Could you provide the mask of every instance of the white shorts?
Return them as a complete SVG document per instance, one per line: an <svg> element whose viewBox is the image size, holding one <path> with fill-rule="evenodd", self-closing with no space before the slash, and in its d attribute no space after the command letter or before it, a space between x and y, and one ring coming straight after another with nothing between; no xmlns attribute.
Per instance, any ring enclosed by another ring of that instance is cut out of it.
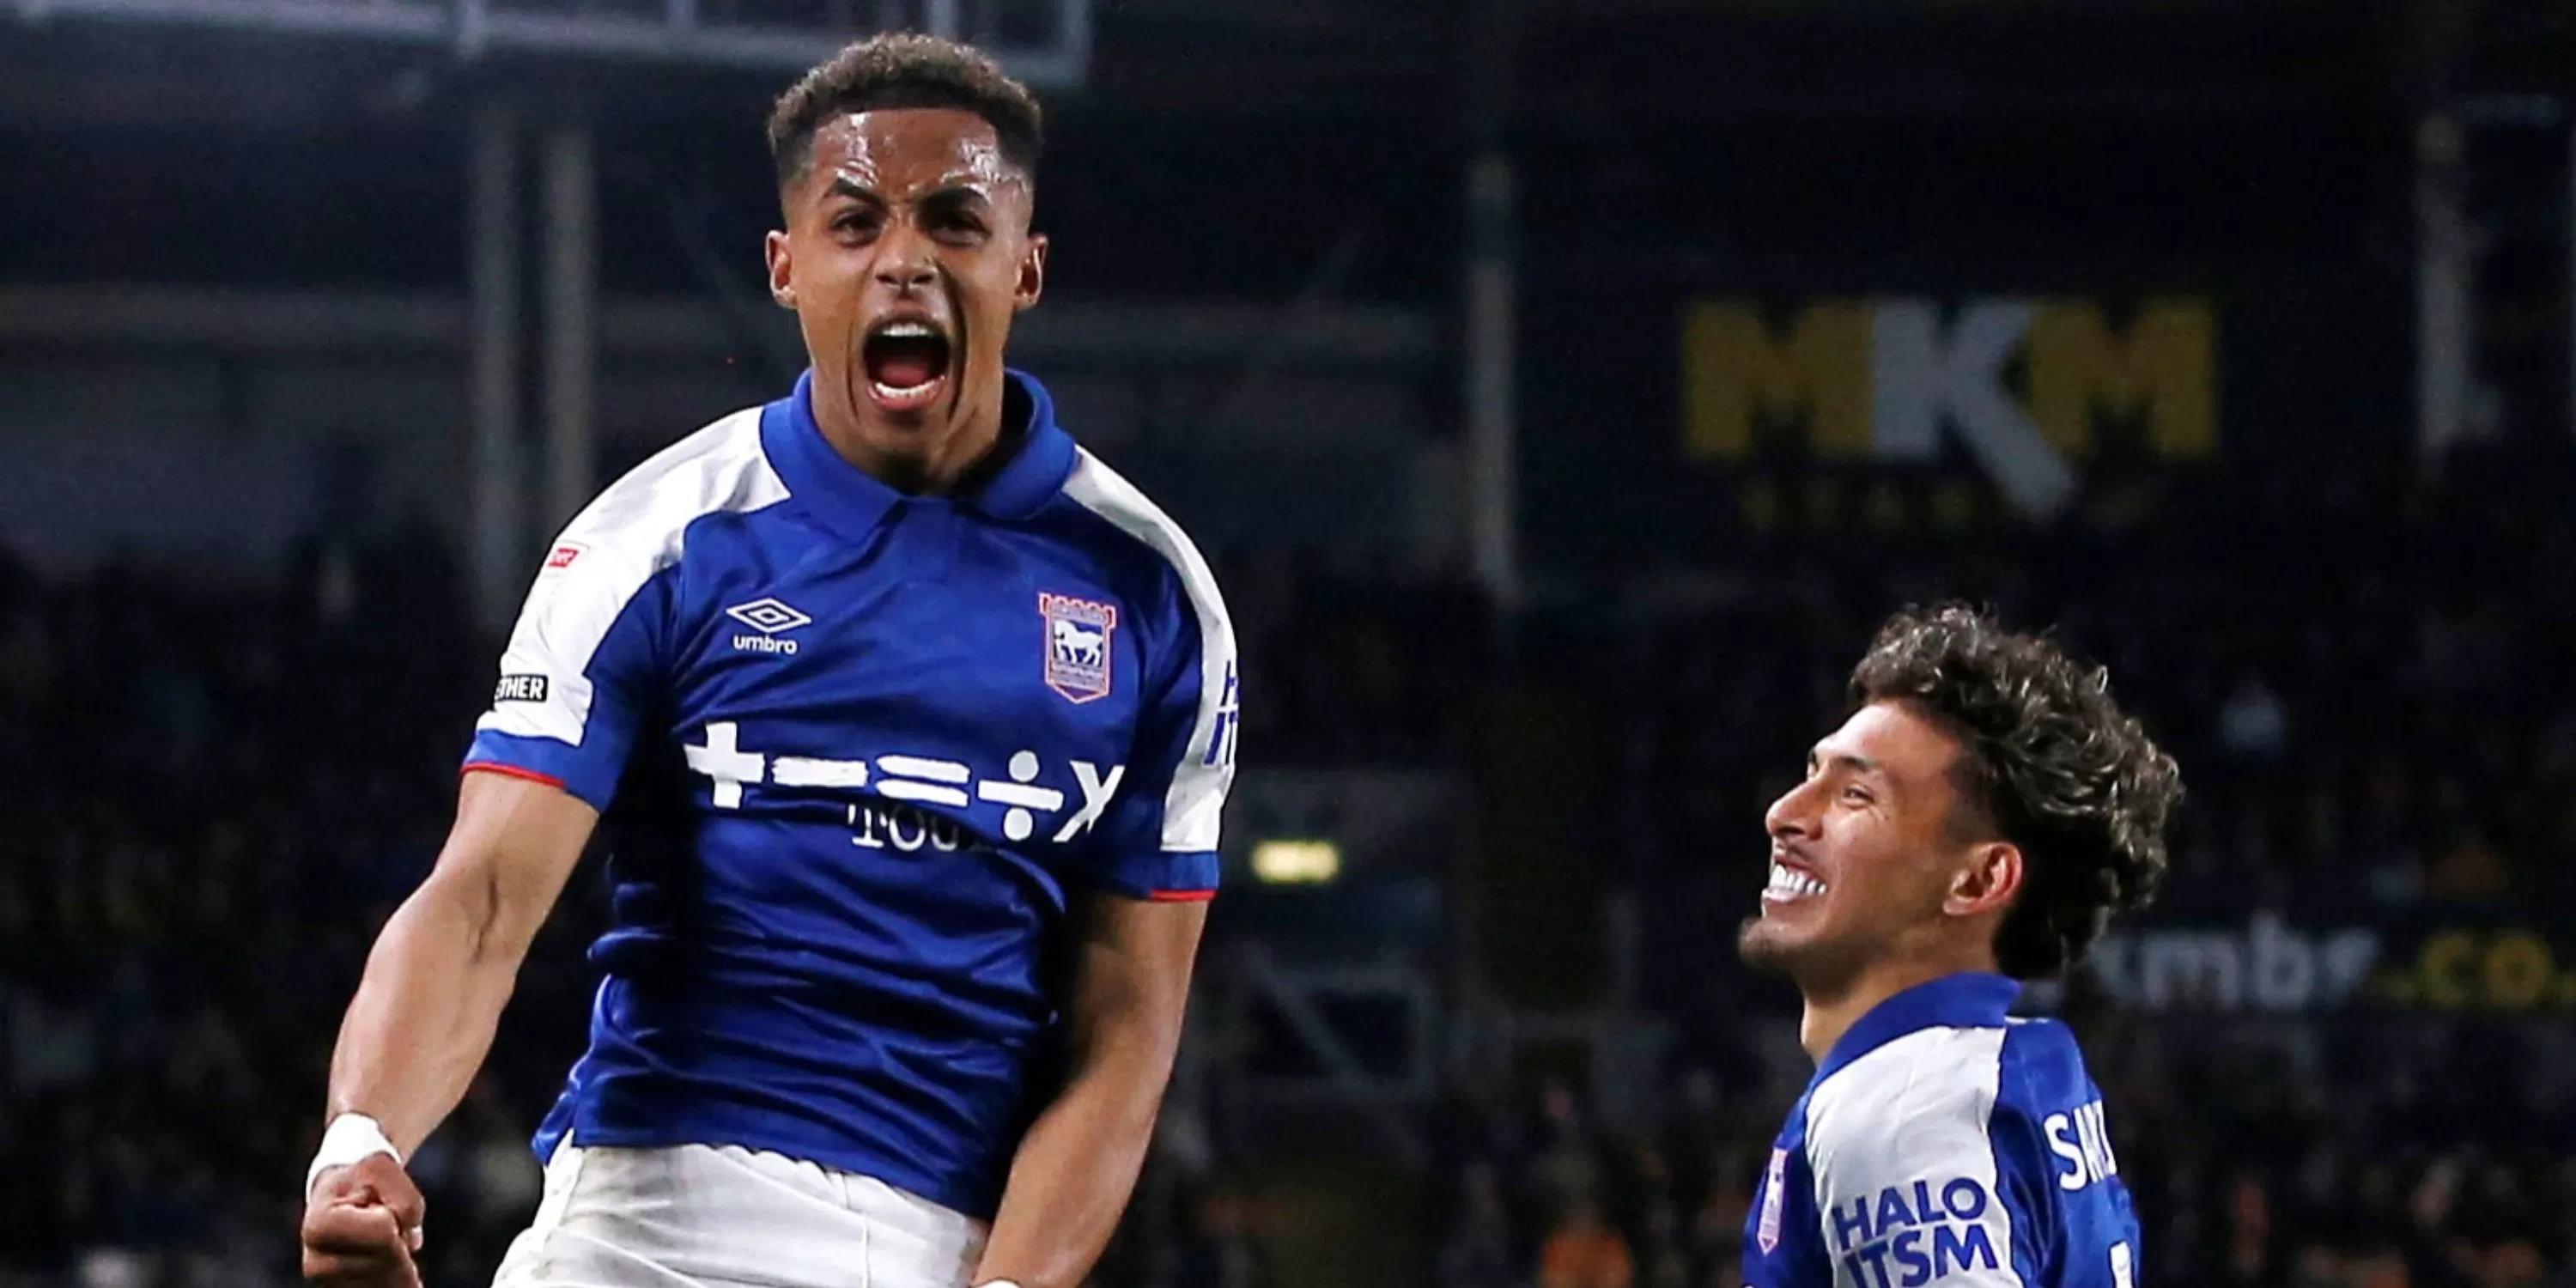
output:
<svg viewBox="0 0 2576 1288"><path fill-rule="evenodd" d="M567 1138L546 1167L543 1197L530 1228L513 1241L496 1275L497 1288L966 1288L987 1238L987 1224L870 1178L741 1147L580 1148Z"/></svg>

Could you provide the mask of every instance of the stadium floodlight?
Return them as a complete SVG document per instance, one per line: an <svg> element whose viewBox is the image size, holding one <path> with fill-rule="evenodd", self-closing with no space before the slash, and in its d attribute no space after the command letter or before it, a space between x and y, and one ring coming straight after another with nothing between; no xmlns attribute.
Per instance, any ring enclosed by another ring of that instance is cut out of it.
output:
<svg viewBox="0 0 2576 1288"><path fill-rule="evenodd" d="M1326 884L1335 880L1341 871L1341 853L1338 844L1328 840L1300 839L1269 839L1256 844L1252 855L1251 865L1254 877L1265 884Z"/></svg>

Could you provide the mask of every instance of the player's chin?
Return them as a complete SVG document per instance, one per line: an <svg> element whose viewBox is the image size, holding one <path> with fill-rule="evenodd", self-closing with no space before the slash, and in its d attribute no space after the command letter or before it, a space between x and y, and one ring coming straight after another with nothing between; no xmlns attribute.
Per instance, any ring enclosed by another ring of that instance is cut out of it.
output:
<svg viewBox="0 0 2576 1288"><path fill-rule="evenodd" d="M1765 896L1757 913L1742 923L1738 938L1739 953L1751 964L1784 969L1809 958L1840 937L1833 912L1822 895L1779 901Z"/></svg>
<svg viewBox="0 0 2576 1288"><path fill-rule="evenodd" d="M1749 965L1764 971L1786 974L1791 971L1811 935L1800 928L1791 927L1779 918L1758 914L1745 920L1739 929L1737 947L1740 958Z"/></svg>
<svg viewBox="0 0 2576 1288"><path fill-rule="evenodd" d="M928 453L937 438L937 430L943 422L940 418L923 415L906 415L900 416L870 414L861 416L857 428L860 438L877 451L894 460L917 461Z"/></svg>
<svg viewBox="0 0 2576 1288"><path fill-rule="evenodd" d="M915 466L925 465L942 440L950 417L944 404L921 408L886 407L866 398L863 390L853 426L860 440L891 464L910 463Z"/></svg>

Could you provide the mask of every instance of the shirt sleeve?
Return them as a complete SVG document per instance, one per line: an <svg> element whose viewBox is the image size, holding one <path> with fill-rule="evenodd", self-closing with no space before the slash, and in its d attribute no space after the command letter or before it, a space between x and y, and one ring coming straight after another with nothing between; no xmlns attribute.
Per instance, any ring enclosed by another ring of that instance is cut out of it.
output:
<svg viewBox="0 0 2576 1288"><path fill-rule="evenodd" d="M674 577L614 547L586 544L571 534L556 544L535 581L504 652L492 707L480 719L464 768L503 772L554 784L602 811L609 806L654 688Z"/></svg>
<svg viewBox="0 0 2576 1288"><path fill-rule="evenodd" d="M1811 1108L1808 1147L1822 1247L1836 1288L2017 1288L2037 1282L2045 1244L2044 1212L2036 1211L2026 1151L2001 1145L1997 1133L2012 1134L2014 1115L1996 1105L1998 1031L1966 1030L1938 1037L1943 1049L1918 1051L1906 1059L1889 1049L1845 1070L1819 1089Z"/></svg>
<svg viewBox="0 0 2576 1288"><path fill-rule="evenodd" d="M1092 840L1087 867L1101 886L1137 898L1178 901L1212 898L1218 885L1221 812L1234 777L1237 748L1239 671L1231 625L1213 585L1195 577L1179 588L1180 612L1171 632L1173 656L1154 668L1160 678L1140 717L1128 782L1114 795Z"/></svg>

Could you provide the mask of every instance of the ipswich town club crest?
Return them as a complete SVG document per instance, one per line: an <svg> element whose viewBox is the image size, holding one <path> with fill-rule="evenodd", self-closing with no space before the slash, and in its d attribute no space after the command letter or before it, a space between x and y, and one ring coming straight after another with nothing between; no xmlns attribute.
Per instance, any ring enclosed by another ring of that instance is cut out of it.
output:
<svg viewBox="0 0 2576 1288"><path fill-rule="evenodd" d="M1781 1205L1787 1158L1787 1150L1774 1147L1763 1183L1756 1235L1757 1244L1765 1255L1775 1252L1780 1242L1782 1219Z"/></svg>
<svg viewBox="0 0 2576 1288"><path fill-rule="evenodd" d="M1119 617L1115 605L1043 592L1039 594L1039 608L1045 629L1045 684L1070 701L1080 705L1109 695L1112 688L1112 637Z"/></svg>

